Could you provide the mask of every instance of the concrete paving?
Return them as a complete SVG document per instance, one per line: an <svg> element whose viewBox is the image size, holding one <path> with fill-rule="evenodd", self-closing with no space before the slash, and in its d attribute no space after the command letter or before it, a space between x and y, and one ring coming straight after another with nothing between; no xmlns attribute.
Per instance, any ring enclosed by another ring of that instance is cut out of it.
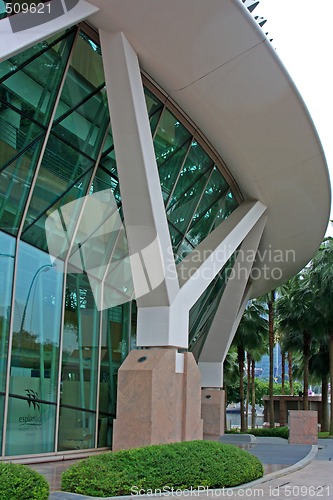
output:
<svg viewBox="0 0 333 500"><path fill-rule="evenodd" d="M310 447L306 445L289 445L287 441L279 438L257 438L254 443L252 438L245 438L242 444L240 439L238 445L242 447L249 447L248 451L262 460L265 465L284 464L279 470L265 474L263 478L251 483L234 488L214 490L204 490L200 492L195 491L182 493L178 492L169 492L168 496L181 497L193 496L200 500L204 500L208 497L235 498L262 498L266 500L272 500L278 498L288 498L292 500L328 499L333 498L333 439L318 439L318 446ZM52 492L49 500L87 500L98 497L92 497L61 492ZM153 495L141 495L139 500L146 500L151 499ZM124 500L133 499L133 495L126 497L118 497ZM116 497L108 497L114 500Z"/></svg>

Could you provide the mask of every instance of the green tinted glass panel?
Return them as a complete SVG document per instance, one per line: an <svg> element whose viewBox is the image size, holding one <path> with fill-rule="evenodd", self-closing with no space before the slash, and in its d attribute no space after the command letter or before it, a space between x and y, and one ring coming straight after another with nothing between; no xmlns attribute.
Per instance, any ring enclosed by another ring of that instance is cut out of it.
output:
<svg viewBox="0 0 333 500"><path fill-rule="evenodd" d="M197 183L202 175L213 166L213 162L199 144L195 141L193 141L188 155L183 168L181 172L171 200L168 205L168 209L175 204L179 203L181 196Z"/></svg>
<svg viewBox="0 0 333 500"><path fill-rule="evenodd" d="M74 37L73 33L33 60L24 65L21 69L4 80L1 87L6 94L6 99L9 104L17 109L26 116L42 124L46 124L50 117L67 61Z"/></svg>
<svg viewBox="0 0 333 500"><path fill-rule="evenodd" d="M10 399L8 411L6 454L12 455L50 452L54 450L54 432L56 409L58 378L59 346L62 299L63 268L60 262L54 268L49 255L21 242L19 248L16 287L12 350L11 358Z"/></svg>
<svg viewBox="0 0 333 500"><path fill-rule="evenodd" d="M125 359L130 349L129 342L131 331L131 303L127 303L107 310L103 312L102 327L101 360L99 403L99 426L98 447L111 446L111 433L112 417L115 418L116 407L117 379L118 370L120 366Z"/></svg>
<svg viewBox="0 0 333 500"><path fill-rule="evenodd" d="M174 185L185 158L186 154L188 150L190 141L186 141L181 147L177 149L170 155L168 157L166 161L160 165L159 171L160 181L162 189L162 193L166 205L170 198Z"/></svg>
<svg viewBox="0 0 333 500"><path fill-rule="evenodd" d="M81 32L76 41L73 51L69 68L62 91L59 103L57 107L55 118L56 120L65 113L66 113L86 99L90 95L95 92L96 88L103 84L104 80L104 75L100 48L91 39Z"/></svg>
<svg viewBox="0 0 333 500"><path fill-rule="evenodd" d="M67 278L67 284L65 300L65 311L62 368L62 382L61 405L58 448L64 450L93 447L95 443L95 435L98 374L99 326L99 320L100 316L97 310L93 294L87 276L80 274L69 274Z"/></svg>
<svg viewBox="0 0 333 500"><path fill-rule="evenodd" d="M239 205L233 194L232 195L230 189L228 193L225 197L216 217L211 229L212 230L215 228L233 212Z"/></svg>
<svg viewBox="0 0 333 500"><path fill-rule="evenodd" d="M0 291L0 394L4 393L5 387L8 350L8 341L11 305L11 300L13 276L15 249L15 240L10 236L0 231L0 280L1 284ZM2 407L0 403L0 423L3 421ZM0 434L0 442L1 440L1 432Z"/></svg>
<svg viewBox="0 0 333 500"><path fill-rule="evenodd" d="M214 279L201 296L191 309L190 314L189 341L189 348L193 353L197 360L198 359L206 337L208 334L221 298L228 280L229 274L235 261L236 255L236 251L229 259L226 264L220 272Z"/></svg>
<svg viewBox="0 0 333 500"><path fill-rule="evenodd" d="M0 186L0 227L6 231L15 235L17 233L31 184L32 178L38 161L40 150L42 146L42 140L32 145L4 170L0 174L1 181Z"/></svg>
<svg viewBox="0 0 333 500"><path fill-rule="evenodd" d="M193 240L197 244L205 238L209 233L219 210L221 208L229 188L220 171L215 167L210 178L205 190L204 196L202 198L191 223L190 229L187 238L192 241Z"/></svg>
<svg viewBox="0 0 333 500"><path fill-rule="evenodd" d="M2 19L6 17L7 17L6 6L6 2L4 0L0 0L0 19Z"/></svg>
<svg viewBox="0 0 333 500"><path fill-rule="evenodd" d="M167 159L171 155L188 140L190 139L191 135L183 125L169 111L165 109L162 114L154 140L155 153L158 166L162 165Z"/></svg>
<svg viewBox="0 0 333 500"><path fill-rule="evenodd" d="M145 91L145 95L147 108L152 134L154 134L157 125L163 109L163 105L154 94L153 94L146 88L143 90Z"/></svg>
<svg viewBox="0 0 333 500"><path fill-rule="evenodd" d="M63 37L64 31L51 37L46 40L42 41L30 48L13 56L5 61L0 63L0 81L6 77L11 73L16 71L26 64L31 60L34 59L50 48L53 45ZM76 30L70 29L67 34L68 34Z"/></svg>
<svg viewBox="0 0 333 500"><path fill-rule="evenodd" d="M51 205L56 202L59 197L67 192L68 188L78 181L76 188L81 196L85 194L79 179L81 179L83 174L89 171L94 165L93 161L60 140L51 133L44 155L42 163L29 207L24 227L25 230L34 221Z"/></svg>
<svg viewBox="0 0 333 500"><path fill-rule="evenodd" d="M106 139L103 145L103 154L107 154L108 153L112 150L113 150L113 139L112 132L110 129L107 135Z"/></svg>
<svg viewBox="0 0 333 500"><path fill-rule="evenodd" d="M2 101L0 101L0 170L6 166L15 156L25 149L38 138L43 136L45 133L44 129L23 116L18 112L12 109ZM0 100L3 96L3 87L0 87Z"/></svg>
<svg viewBox="0 0 333 500"><path fill-rule="evenodd" d="M208 171L182 195L177 202L175 202L167 212L167 218L181 233L185 234L190 224L199 203L209 177L211 171Z"/></svg>
<svg viewBox="0 0 333 500"><path fill-rule="evenodd" d="M106 171L102 168L98 168L93 180L92 187L90 193L91 194L105 190L105 191L110 190L115 198L119 208L121 205L121 200L119 192L119 182L117 178L113 175Z"/></svg>
<svg viewBox="0 0 333 500"><path fill-rule="evenodd" d="M86 174L70 185L70 186L63 194L59 196L55 202L45 208L31 224L26 226L22 234L21 238L25 241L45 251L48 251L47 239L45 229L45 224L47 219L50 214L71 202L79 199L86 195L92 174L92 167ZM81 204L77 204L76 210L74 206L71 217L71 223L72 227L66 229L71 235L74 230L75 225L80 213ZM68 242L64 239L64 246L62 251L65 252L68 248Z"/></svg>
<svg viewBox="0 0 333 500"><path fill-rule="evenodd" d="M101 147L109 121L108 111L106 97L104 92L98 92L74 111L68 115L59 123L53 127L52 132L65 141L69 142L75 148L88 155L92 158L96 159Z"/></svg>
<svg viewBox="0 0 333 500"><path fill-rule="evenodd" d="M144 90L147 108L148 114L150 117L163 107L163 105L159 99L150 91L146 88Z"/></svg>
<svg viewBox="0 0 333 500"><path fill-rule="evenodd" d="M181 244L175 249L177 250L176 261L177 264L184 258L194 249L196 245L196 241L192 239L193 243L192 243L185 238L186 239L182 239Z"/></svg>

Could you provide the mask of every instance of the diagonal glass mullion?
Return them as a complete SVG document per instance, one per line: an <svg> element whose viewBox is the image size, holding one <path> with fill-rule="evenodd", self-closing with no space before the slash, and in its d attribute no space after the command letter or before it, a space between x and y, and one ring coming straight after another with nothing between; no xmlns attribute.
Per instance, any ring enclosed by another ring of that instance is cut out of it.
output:
<svg viewBox="0 0 333 500"><path fill-rule="evenodd" d="M200 304L198 309L195 313L195 318L193 324L190 328L190 333L192 329L193 334L191 335L191 339L189 339L190 344L197 341L200 336L195 340L195 336L200 330L200 323L206 320L206 313L207 311L214 301L210 305L208 303L213 294L215 295L216 290L219 280L222 276L221 277L222 270L214 279L213 284L211 288L205 296ZM191 311L190 314L191 317ZM199 300L200 302L200 297Z"/></svg>
<svg viewBox="0 0 333 500"><path fill-rule="evenodd" d="M216 197L206 209L207 210L203 211L201 215L196 219L194 224L191 227L190 225L189 231L193 229L197 224L213 206L217 201L222 200L223 197L224 199L230 189L228 185L225 190ZM211 231L211 228L207 233L208 235ZM214 218L214 222L215 222L217 214L216 215ZM213 226L214 225L210 226L213 227Z"/></svg>
<svg viewBox="0 0 333 500"><path fill-rule="evenodd" d="M192 138L190 138L186 140L169 155L168 156L159 166L158 168L159 170L163 168L169 161L169 160L173 158L175 154L177 154L190 140L190 145L191 143ZM185 158L187 154L186 152L185 156ZM181 166L181 167L183 166L183 162Z"/></svg>
<svg viewBox="0 0 333 500"><path fill-rule="evenodd" d="M19 109L10 103L9 102L5 102L0 96L0 102L2 102L4 103L6 107L19 114L23 117L25 118L36 125L37 125L45 130L47 129L47 126L37 121L32 117L31 117L25 113L25 112L20 109Z"/></svg>
<svg viewBox="0 0 333 500"><path fill-rule="evenodd" d="M213 172L213 164L210 164L206 169L202 171L201 175L192 181L192 183L187 186L186 190L182 193L180 197L173 202L169 207L168 205L167 211L170 211L171 208L175 206L173 205L179 204L179 201L190 191L192 187L194 187L196 183L197 183L201 180L203 176L207 174L207 172L211 169ZM210 172L209 179L211 174Z"/></svg>
<svg viewBox="0 0 333 500"><path fill-rule="evenodd" d="M60 134L56 128L60 124L58 123L52 125L52 134L68 146L81 154L90 160L94 160L94 158L87 153L84 149L80 149L69 141L68 139ZM110 121L107 113L106 112L104 120L99 128L98 138L100 135L104 136L104 131L108 128L108 124ZM85 140L88 145L89 143L90 134L93 134L95 121L91 122L90 131L88 135ZM95 116L95 120L98 119L99 113L98 115L98 111ZM100 107L104 108L104 104L101 102ZM96 138L96 144L100 139ZM91 94L90 97L94 97ZM74 110L71 110L71 114L72 112Z"/></svg>
<svg viewBox="0 0 333 500"><path fill-rule="evenodd" d="M150 115L149 116L149 121L151 128L153 141L156 135L161 118L162 115L164 110L164 106L163 104L158 108ZM155 124L152 124L153 120L158 113L158 116Z"/></svg>
<svg viewBox="0 0 333 500"><path fill-rule="evenodd" d="M209 233L208 234L211 232L214 227L215 224L219 216L219 211L220 213L221 208L220 208L217 213L213 220L211 225L209 229ZM233 194L232 193L231 189L229 186L228 189L227 189L224 197L224 201L226 201L226 199L229 193Z"/></svg>
<svg viewBox="0 0 333 500"><path fill-rule="evenodd" d="M46 208L36 217L37 218L23 229L22 234L26 232L40 219L69 192L72 188L88 174L90 170L93 170L94 166L92 165L69 185L64 192L63 192Z"/></svg>
<svg viewBox="0 0 333 500"><path fill-rule="evenodd" d="M186 229L183 234L183 237L178 246L178 248L181 247L182 244L188 232L190 227L193 220L193 217L196 212L201 201L203 197L206 190L208 184L211 178L214 169L213 167L210 173L207 178L206 182L199 198L196 205L188 224ZM202 178L202 177L203 176L199 177Z"/></svg>
<svg viewBox="0 0 333 500"><path fill-rule="evenodd" d="M179 178L183 169L187 159L192 146L193 138L193 137L189 139L189 144L182 163L181 164L179 169L172 189L166 202L166 211L170 208L169 204L171 200L175 190L178 183ZM183 146L187 143L185 142Z"/></svg>
<svg viewBox="0 0 333 500"><path fill-rule="evenodd" d="M39 134L27 145L15 155L8 160L0 169L0 173L4 171L7 168L22 155L24 154L36 143L44 136L46 132L44 131Z"/></svg>
<svg viewBox="0 0 333 500"><path fill-rule="evenodd" d="M21 64L16 68L1 78L0 79L0 84L1 84L8 78L12 76L19 71L20 71L26 66L48 51L53 47L64 39L66 38L76 31L77 31L77 27L76 26L71 29L70 30L65 32L62 36L55 40L49 45L46 48L42 49L37 53L32 56L23 63Z"/></svg>
<svg viewBox="0 0 333 500"><path fill-rule="evenodd" d="M105 83L99 85L93 92L87 95L87 96L74 106L72 107L53 122L52 127L52 128L56 126L69 116L80 107L88 101L105 87Z"/></svg>

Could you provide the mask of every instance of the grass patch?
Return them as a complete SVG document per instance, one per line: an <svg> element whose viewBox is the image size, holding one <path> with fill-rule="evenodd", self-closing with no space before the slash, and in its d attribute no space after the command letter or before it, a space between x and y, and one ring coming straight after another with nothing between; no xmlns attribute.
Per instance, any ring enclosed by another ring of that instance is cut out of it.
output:
<svg viewBox="0 0 333 500"><path fill-rule="evenodd" d="M333 436L331 436L330 437L329 432L318 432L318 438L322 438L333 439Z"/></svg>
<svg viewBox="0 0 333 500"><path fill-rule="evenodd" d="M42 475L25 465L0 462L0 500L47 500L49 496L49 486L46 480Z"/></svg>
<svg viewBox="0 0 333 500"><path fill-rule="evenodd" d="M213 441L192 441L186 442L148 446L129 450L122 450L114 453L109 452L82 460L73 465L62 474L62 491L102 497L127 495L143 493L150 494L158 490L165 491L195 489L199 487L218 488L237 486L262 477L263 473L263 466L259 460L244 450L234 446Z"/></svg>

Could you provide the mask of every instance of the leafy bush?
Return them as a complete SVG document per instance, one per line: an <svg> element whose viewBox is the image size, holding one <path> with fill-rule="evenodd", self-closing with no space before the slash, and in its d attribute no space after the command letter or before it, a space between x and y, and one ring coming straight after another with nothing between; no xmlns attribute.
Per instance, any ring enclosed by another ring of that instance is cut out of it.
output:
<svg viewBox="0 0 333 500"><path fill-rule="evenodd" d="M0 465L0 496L1 500L47 500L49 496L49 486L47 481L42 475L25 465L1 462Z"/></svg>
<svg viewBox="0 0 333 500"><path fill-rule="evenodd" d="M186 442L148 446L129 450L122 450L114 453L109 452L82 460L73 465L62 474L62 490L79 494L103 497L125 495L136 495L142 493L150 494L154 492L193 489L200 487L211 488L219 488L236 486L256 479L263 476L263 466L258 459L247 452L232 445L211 441L192 441Z"/></svg>
<svg viewBox="0 0 333 500"><path fill-rule="evenodd" d="M254 435L260 437L282 437L280 438L288 439L289 435L289 428L287 427L276 427L274 428L258 428L254 430L250 430L249 432Z"/></svg>
<svg viewBox="0 0 333 500"><path fill-rule="evenodd" d="M289 437L289 428L287 427L280 427L270 428L266 427L268 428L262 428L250 429L247 431L243 433L247 434L251 434L255 436L262 437L280 437L286 439L290 438ZM233 429L229 431L225 431L226 434L237 434L241 432L237 429Z"/></svg>

